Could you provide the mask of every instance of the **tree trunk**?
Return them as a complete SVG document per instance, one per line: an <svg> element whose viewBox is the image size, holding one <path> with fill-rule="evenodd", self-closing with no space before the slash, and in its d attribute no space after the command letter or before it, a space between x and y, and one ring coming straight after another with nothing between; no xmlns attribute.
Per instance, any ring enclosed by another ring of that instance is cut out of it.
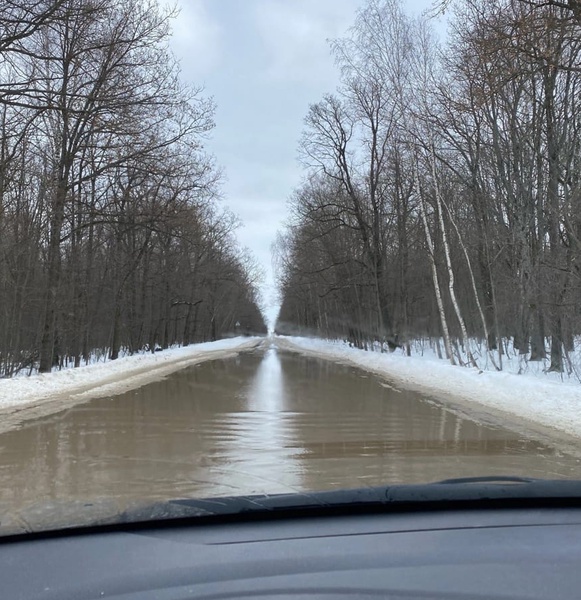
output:
<svg viewBox="0 0 581 600"><path fill-rule="evenodd" d="M57 297L60 280L60 268L61 264L60 249L61 244L60 240L64 218L64 209L66 194L66 179L61 177L56 187L53 208L53 214L50 227L48 255L48 266L44 316L40 349L40 355L39 372L43 373L50 372L52 368L55 342L56 313Z"/></svg>
<svg viewBox="0 0 581 600"><path fill-rule="evenodd" d="M414 171L417 191L418 190L421 218L423 223L427 246L428 246L428 253L437 305L443 334L446 357L453 366L455 363L451 345L449 332L440 288L439 279L434 253L434 245L427 218L425 203L420 186L418 172L418 164Z"/></svg>

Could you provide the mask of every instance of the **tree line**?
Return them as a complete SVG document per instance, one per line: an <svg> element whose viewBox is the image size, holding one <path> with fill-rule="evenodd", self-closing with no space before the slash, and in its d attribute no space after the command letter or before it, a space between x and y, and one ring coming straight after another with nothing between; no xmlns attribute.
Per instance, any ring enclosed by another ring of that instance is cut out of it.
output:
<svg viewBox="0 0 581 600"><path fill-rule="evenodd" d="M575 370L573 355L581 330L581 17L576 2L521 0L468 0L440 3L452 9L446 42L439 45L429 16L407 16L399 0L367 0L345 38L334 41L331 47L342 77L339 88L309 108L299 149L305 178L290 200L291 217L275 248L282 304L276 330L282 333L309 333L348 340L361 347L373 341L411 353L414 340L429 337L447 360L477 365L484 357L500 370L508 347L530 361L546 360L549 371Z"/></svg>
<svg viewBox="0 0 581 600"><path fill-rule="evenodd" d="M24 369L45 371L67 364L78 365L100 355L116 359L120 354L214 339L237 332L265 332L257 289L260 274L254 261L237 247L233 236L238 219L219 206L220 174L203 143L213 126L214 104L200 89L182 83L179 66L168 47L174 13L154 0L6 0L0 8L0 376L10 376Z"/></svg>

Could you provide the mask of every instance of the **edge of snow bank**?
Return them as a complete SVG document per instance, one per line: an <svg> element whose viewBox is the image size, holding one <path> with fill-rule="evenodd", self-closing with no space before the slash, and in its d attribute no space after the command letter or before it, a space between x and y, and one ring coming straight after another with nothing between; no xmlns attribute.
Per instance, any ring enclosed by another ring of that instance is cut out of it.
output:
<svg viewBox="0 0 581 600"><path fill-rule="evenodd" d="M560 434L560 440L579 449L579 439L581 435L581 385L566 382L542 381L538 378L502 372L488 372L466 367L453 366L443 361L366 351L348 347L344 342L298 337L276 337L275 342L280 348L322 358L343 362L388 379L392 383L411 390L420 392L441 402L465 409L469 415L479 410L477 417L488 416L498 423L508 426L534 433L554 441L556 434ZM564 434L570 439L562 439Z"/></svg>
<svg viewBox="0 0 581 600"><path fill-rule="evenodd" d="M0 431L5 431L25 420L57 412L70 405L97 397L120 394L161 379L177 371L192 365L210 360L234 357L240 352L252 350L260 345L266 338L258 337L237 337L233 338L169 349L162 352L129 356L110 361L50 373L33 375L28 378L0 379Z"/></svg>

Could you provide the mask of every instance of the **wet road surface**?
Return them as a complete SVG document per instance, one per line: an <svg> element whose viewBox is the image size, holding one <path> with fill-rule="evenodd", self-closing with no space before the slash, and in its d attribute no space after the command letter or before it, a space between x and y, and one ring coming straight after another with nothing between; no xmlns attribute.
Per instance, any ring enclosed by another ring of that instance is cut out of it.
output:
<svg viewBox="0 0 581 600"><path fill-rule="evenodd" d="M334 489L393 483L420 483L455 477L486 475L521 475L552 478L581 478L579 459L547 444L498 426L482 424L415 393L397 389L355 368L270 348L190 367L163 380L122 395L89 401L54 415L25 423L20 429L0 434L0 513L55 500L82 500L109 498L121 501Z"/></svg>

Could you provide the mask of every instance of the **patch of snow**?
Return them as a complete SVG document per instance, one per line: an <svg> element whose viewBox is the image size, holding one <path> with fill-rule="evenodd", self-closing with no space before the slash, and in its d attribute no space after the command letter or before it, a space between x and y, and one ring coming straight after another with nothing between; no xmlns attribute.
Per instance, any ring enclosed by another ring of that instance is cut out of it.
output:
<svg viewBox="0 0 581 600"><path fill-rule="evenodd" d="M350 347L346 342L287 336L274 338L279 347L342 362L346 362L386 378L394 385L417 390L439 398L475 403L482 408L509 414L532 423L558 430L576 437L581 436L581 385L572 379L562 380L560 374L544 374L538 367L519 374L506 371L486 371L469 367L454 366L439 358L434 349L425 348L423 353L407 357L400 351L388 353L361 350ZM512 368L518 365L518 360L512 360ZM505 367L511 368L510 361Z"/></svg>
<svg viewBox="0 0 581 600"><path fill-rule="evenodd" d="M50 373L32 375L26 378L0 379L0 409L22 409L32 404L36 405L66 396L74 396L86 398L116 393L135 388L192 364L208 360L227 357L258 346L264 338L237 337L210 342L169 349L164 351L123 357L114 361L98 362L74 369L67 369Z"/></svg>

